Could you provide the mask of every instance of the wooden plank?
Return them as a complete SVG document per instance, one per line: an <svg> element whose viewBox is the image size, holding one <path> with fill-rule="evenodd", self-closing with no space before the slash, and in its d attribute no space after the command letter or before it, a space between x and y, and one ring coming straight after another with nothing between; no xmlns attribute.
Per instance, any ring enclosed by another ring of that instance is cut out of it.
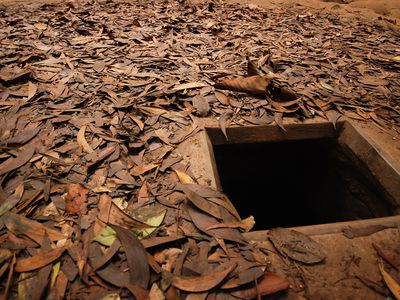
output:
<svg viewBox="0 0 400 300"><path fill-rule="evenodd" d="M206 131L211 141L212 145L239 144L265 142L271 142L288 141L309 139L330 138L336 138L338 135L343 124L343 122L338 122L336 130L333 126L331 122L320 122L322 123L299 124L289 124L285 125L286 131L284 131L276 125L258 126L245 126L231 127L227 128L228 141L219 128L206 128Z"/></svg>
<svg viewBox="0 0 400 300"><path fill-rule="evenodd" d="M343 130L338 139L339 144L345 151L349 153L367 170L366 174L369 174L370 179L375 183L389 201L391 201L391 204L398 207L400 204L400 170L397 170L391 160L391 159L381 147L359 131L347 121L344 125Z"/></svg>
<svg viewBox="0 0 400 300"><path fill-rule="evenodd" d="M202 145L205 145L206 150L208 154L209 158L205 163L210 164L211 173L209 177L210 177L212 185L212 187L219 191L222 191L222 187L220 181L220 179L216 162L214 153L213 146L209 137L205 131L201 132Z"/></svg>
<svg viewBox="0 0 400 300"><path fill-rule="evenodd" d="M394 228L400 226L400 215L388 217L361 220L341 222L315 225L296 227L289 228L311 236L315 235L319 235L339 233L350 226L354 229L361 229L365 228L369 226L377 225L381 225L390 228ZM242 234L246 239L250 241L262 241L268 239L268 234L269 230L262 230L260 231L254 231Z"/></svg>

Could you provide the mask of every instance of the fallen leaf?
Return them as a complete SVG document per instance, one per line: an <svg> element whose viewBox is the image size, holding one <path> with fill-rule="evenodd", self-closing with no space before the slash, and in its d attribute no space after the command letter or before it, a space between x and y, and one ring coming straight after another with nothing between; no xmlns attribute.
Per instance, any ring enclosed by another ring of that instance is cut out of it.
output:
<svg viewBox="0 0 400 300"><path fill-rule="evenodd" d="M280 228L275 228L270 230L268 234L269 238L275 247L282 255L287 256L294 260L302 262L308 264L313 264L321 262L327 257L321 250L321 246L309 237L299 232L290 229Z"/></svg>
<svg viewBox="0 0 400 300"><path fill-rule="evenodd" d="M207 100L203 96L199 95L196 96L192 98L192 103L193 107L197 110L197 114L201 117L205 117L208 115L210 108L210 106Z"/></svg>
<svg viewBox="0 0 400 300"><path fill-rule="evenodd" d="M0 142L0 144L8 145L9 146L16 145L20 145L24 144L30 140L37 135L41 128L41 127L36 125L25 129L21 132L14 136L4 141Z"/></svg>
<svg viewBox="0 0 400 300"><path fill-rule="evenodd" d="M78 144L85 152L89 153L89 154L94 152L94 151L90 145L88 143L85 137L85 135L86 125L85 125L81 127L77 135L77 140Z"/></svg>
<svg viewBox="0 0 400 300"><path fill-rule="evenodd" d="M203 82L189 82L191 83L179 84L175 85L173 89L177 91L189 89L200 88L200 87L204 87L208 86L208 84Z"/></svg>
<svg viewBox="0 0 400 300"><path fill-rule="evenodd" d="M161 290L156 283L153 283L153 284L148 295L148 300L165 300L165 298L164 294Z"/></svg>
<svg viewBox="0 0 400 300"><path fill-rule="evenodd" d="M400 300L400 286L396 280L388 273L385 270L382 262L379 262L379 268L382 276L386 284L390 290L397 300Z"/></svg>
<svg viewBox="0 0 400 300"><path fill-rule="evenodd" d="M38 89L37 85L36 85L29 81L28 86L28 96L26 100L28 101L32 99L36 94Z"/></svg>
<svg viewBox="0 0 400 300"><path fill-rule="evenodd" d="M41 268L51 263L55 260L58 259L65 250L65 248L61 247L62 248L57 248L46 251L39 252L37 255L27 258L22 258L17 260L15 267L15 271L18 272L25 272L30 271Z"/></svg>
<svg viewBox="0 0 400 300"><path fill-rule="evenodd" d="M289 283L287 280L280 277L274 274L266 273L257 281L257 285L252 284L248 287L244 289L240 289L230 293L234 296L243 299L254 299L265 295L269 295L289 288Z"/></svg>
<svg viewBox="0 0 400 300"><path fill-rule="evenodd" d="M2 175L6 173L16 169L26 164L32 157L35 152L35 147L31 146L23 148L22 150L17 153L15 157L11 157L7 159L7 160L0 164L0 175Z"/></svg>
<svg viewBox="0 0 400 300"><path fill-rule="evenodd" d="M219 125L220 128L224 135L226 139L227 140L228 140L228 136L226 130L227 125L230 120L233 116L233 111L229 110L227 110L221 115L218 121Z"/></svg>
<svg viewBox="0 0 400 300"><path fill-rule="evenodd" d="M208 291L214 288L222 282L227 276L229 274L237 267L236 263L228 262L220 265L208 273L198 276L194 277L174 276L172 281L172 285L181 290L191 292L201 292Z"/></svg>
<svg viewBox="0 0 400 300"><path fill-rule="evenodd" d="M182 184L192 184L196 183L194 181L189 175L182 171L176 169L174 170L177 175L179 179Z"/></svg>
<svg viewBox="0 0 400 300"><path fill-rule="evenodd" d="M226 96L223 92L216 90L215 92L215 96L220 103L224 105L229 105L229 100L228 96Z"/></svg>
<svg viewBox="0 0 400 300"><path fill-rule="evenodd" d="M147 210L147 208L143 208L143 209L136 210L136 211L132 213L132 218L133 216L135 220L138 220L150 226L147 228L136 229L132 229L132 230L139 239L145 238L149 236L155 231L158 229L158 228L162 223L165 217L167 211L165 210L161 210L159 211L152 209L149 210L144 213L144 210Z"/></svg>
<svg viewBox="0 0 400 300"><path fill-rule="evenodd" d="M79 213L86 214L87 212L86 204L88 200L87 198L88 190L83 187L82 185L78 184L72 184L70 185L69 185L67 194L65 198L66 203L65 208L66 211L71 214L77 214Z"/></svg>
<svg viewBox="0 0 400 300"><path fill-rule="evenodd" d="M131 174L134 176L138 176L143 174L159 166L159 164L151 163L144 166L136 166L131 170Z"/></svg>
<svg viewBox="0 0 400 300"><path fill-rule="evenodd" d="M40 245L43 240L43 236L47 235L51 241L56 241L65 239L66 235L56 230L48 228L36 221L30 220L22 216L10 212L6 212L1 218L4 223L8 229L16 235L24 235L28 237Z"/></svg>
<svg viewBox="0 0 400 300"><path fill-rule="evenodd" d="M126 287L134 296L136 300L148 300L149 291L146 291L148 290L142 288L139 286L132 283L128 283L126 286Z"/></svg>
<svg viewBox="0 0 400 300"><path fill-rule="evenodd" d="M214 88L219 89L235 91L258 95L263 96L267 96L267 88L272 80L265 76L256 75L256 76L245 77L241 77L232 79L227 79L221 82L217 82L214 86Z"/></svg>
<svg viewBox="0 0 400 300"><path fill-rule="evenodd" d="M20 201L22 196L24 192L24 184L22 183L18 185L15 190L15 193L7 198L0 206L0 217L10 210Z"/></svg>
<svg viewBox="0 0 400 300"><path fill-rule="evenodd" d="M126 254L129 269L130 279L130 283L136 284L142 288L146 289L149 283L150 277L149 266L147 262L147 257L145 249L138 239L128 230L118 226L110 225L111 228L116 232L119 239Z"/></svg>
<svg viewBox="0 0 400 300"><path fill-rule="evenodd" d="M257 267L253 267L243 270L237 271L238 274L232 278L228 279L221 287L223 289L229 289L238 288L238 287L248 283L252 283L259 278L264 275L264 273L263 268L256 266Z"/></svg>
<svg viewBox="0 0 400 300"><path fill-rule="evenodd" d="M222 219L221 211L220 210L219 206L200 196L196 193L188 188L184 186L182 186L182 190L193 205L205 212L218 219Z"/></svg>
<svg viewBox="0 0 400 300"><path fill-rule="evenodd" d="M255 217L251 216L241 221L236 221L225 223L219 223L209 227L207 230L219 228L240 228L244 230L246 232L248 232L254 227L255 223L254 218Z"/></svg>
<svg viewBox="0 0 400 300"><path fill-rule="evenodd" d="M216 219L209 215L205 213L190 205L187 205L188 211L191 218L196 227L202 231L210 235L218 238L236 242L241 244L245 244L246 242L245 240L238 230L233 228L219 228L207 230L206 229L219 223Z"/></svg>

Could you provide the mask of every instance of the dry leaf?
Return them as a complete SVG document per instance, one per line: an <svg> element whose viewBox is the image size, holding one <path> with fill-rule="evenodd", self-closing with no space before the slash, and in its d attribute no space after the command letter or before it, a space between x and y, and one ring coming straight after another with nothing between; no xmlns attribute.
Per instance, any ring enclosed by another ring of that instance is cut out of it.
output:
<svg viewBox="0 0 400 300"><path fill-rule="evenodd" d="M87 211L86 204L88 200L87 199L88 190L83 187L82 185L78 184L73 184L69 185L67 194L65 198L66 203L65 208L65 209L68 213L75 214L81 213L86 215Z"/></svg>
<svg viewBox="0 0 400 300"><path fill-rule="evenodd" d="M51 263L55 260L58 259L65 250L65 248L56 248L48 251L44 251L40 252L36 255L31 257L22 259L18 259L15 266L15 271L18 272L26 272L41 268Z"/></svg>
<svg viewBox="0 0 400 300"><path fill-rule="evenodd" d="M400 300L400 286L396 280L388 273L384 270L383 263L381 262L379 262L379 268L382 276L386 284L390 290L397 300Z"/></svg>
<svg viewBox="0 0 400 300"><path fill-rule="evenodd" d="M94 152L94 151L91 146L90 146L86 140L85 135L86 125L85 125L81 127L77 135L77 140L78 144L85 152L89 153L89 154Z"/></svg>
<svg viewBox="0 0 400 300"><path fill-rule="evenodd" d="M193 292L202 292L207 291L214 288L222 282L227 276L229 274L236 268L236 263L228 262L227 263L220 265L213 270L206 274L196 277L192 277L174 276L172 281L172 285L184 291Z"/></svg>
<svg viewBox="0 0 400 300"><path fill-rule="evenodd" d="M219 89L235 91L258 95L263 96L267 96L267 89L271 81L271 79L265 76L255 75L257 76L243 77L232 79L228 79L218 82L214 86L214 88Z"/></svg>
<svg viewBox="0 0 400 300"><path fill-rule="evenodd" d="M179 179L182 184L193 184L195 183L193 179L187 174L179 170L175 170L177 169L174 170L177 175Z"/></svg>
<svg viewBox="0 0 400 300"><path fill-rule="evenodd" d="M16 235L24 235L28 237L40 245L42 243L44 235L47 235L51 241L56 241L65 239L66 235L58 231L46 227L40 223L26 218L22 216L10 212L6 212L1 218L4 223L8 229Z"/></svg>
<svg viewBox="0 0 400 300"><path fill-rule="evenodd" d="M269 295L289 288L289 283L287 280L280 277L274 274L269 273L265 273L264 276L257 281L257 285L253 284L247 288L238 290L231 293L234 296L243 299L254 299L260 296Z"/></svg>
<svg viewBox="0 0 400 300"><path fill-rule="evenodd" d="M17 153L15 157L11 157L7 159L7 160L0 164L0 175L2 175L6 173L16 169L26 164L32 157L35 152L35 147L31 145L32 146L27 146L22 149Z"/></svg>
<svg viewBox="0 0 400 300"><path fill-rule="evenodd" d="M220 103L224 105L229 105L229 100L228 96L226 96L223 92L216 90L215 92L215 96Z"/></svg>
<svg viewBox="0 0 400 300"><path fill-rule="evenodd" d="M268 234L269 238L275 247L282 255L290 257L292 259L308 264L313 264L321 262L327 257L322 251L321 246L309 237L299 232L290 229L280 228L275 228L270 230Z"/></svg>
<svg viewBox="0 0 400 300"><path fill-rule="evenodd" d="M150 277L149 266L147 262L147 257L145 249L138 239L128 230L118 226L110 225L116 232L119 239L126 254L129 270L130 278L129 282L137 285L145 289L146 289L149 283Z"/></svg>
<svg viewBox="0 0 400 300"><path fill-rule="evenodd" d="M228 140L228 136L226 131L226 127L229 126L228 123L233 116L233 111L229 110L227 110L221 115L218 121L220 128L224 135L226 139L227 140Z"/></svg>

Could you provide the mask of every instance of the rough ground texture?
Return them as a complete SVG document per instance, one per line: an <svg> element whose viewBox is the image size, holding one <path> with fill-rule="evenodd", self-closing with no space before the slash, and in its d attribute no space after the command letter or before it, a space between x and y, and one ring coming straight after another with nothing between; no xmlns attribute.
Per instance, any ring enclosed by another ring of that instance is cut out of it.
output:
<svg viewBox="0 0 400 300"><path fill-rule="evenodd" d="M288 116L304 119L318 115L335 123L342 114L348 118L371 122L396 136L399 130L400 66L400 37L396 24L387 20L364 21L332 14L328 11L292 7L264 9L254 6L208 2L196 5L180 1L91 1L38 5L7 5L0 9L0 175L1 179L0 200L0 261L1 291L5 297L26 299L53 298L89 299L129 297L159 299L213 299L250 298L287 289L288 281L273 274L263 249L244 240L242 232L252 230L252 218L241 220L231 203L224 195L207 187L202 179L191 176L190 165L181 163L175 147L200 130L194 121L199 117L218 118L221 130L232 124L246 125L275 123L284 129L284 118ZM320 263L324 258L313 241L304 236L297 250L304 253L301 263ZM238 89L238 83L232 77L247 75L247 68L253 76L239 81L243 93L215 91L213 84L224 80L224 90ZM274 238L281 241L289 235Z"/></svg>

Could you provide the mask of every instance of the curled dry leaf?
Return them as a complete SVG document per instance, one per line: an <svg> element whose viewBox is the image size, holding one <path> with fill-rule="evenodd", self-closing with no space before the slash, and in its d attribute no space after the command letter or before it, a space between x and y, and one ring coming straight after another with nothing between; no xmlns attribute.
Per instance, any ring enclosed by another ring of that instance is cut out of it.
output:
<svg viewBox="0 0 400 300"><path fill-rule="evenodd" d="M280 228L275 228L270 230L268 234L271 241L275 247L282 255L287 256L292 259L298 261L308 264L313 264L321 262L327 257L323 252L320 245L312 239L304 234L290 229Z"/></svg>
<svg viewBox="0 0 400 300"><path fill-rule="evenodd" d="M267 88L272 80L265 76L256 75L254 76L246 77L242 77L231 79L227 79L217 83L213 86L217 89L229 90L234 91L243 92L263 96L267 96Z"/></svg>
<svg viewBox="0 0 400 300"><path fill-rule="evenodd" d="M221 115L218 121L219 125L220 128L224 135L226 139L227 140L228 140L228 136L226 131L226 127L229 125L228 123L232 117L233 115L233 111L229 110L227 110Z"/></svg>
<svg viewBox="0 0 400 300"><path fill-rule="evenodd" d="M208 291L214 288L222 282L227 276L229 274L236 268L236 263L226 262L213 270L201 276L194 277L174 276L172 281L172 285L181 290L191 292L201 292Z"/></svg>
<svg viewBox="0 0 400 300"><path fill-rule="evenodd" d="M94 151L90 145L88 143L85 137L86 125L85 125L81 127L77 135L77 140L78 144L85 152L89 153L89 154L94 152Z"/></svg>

